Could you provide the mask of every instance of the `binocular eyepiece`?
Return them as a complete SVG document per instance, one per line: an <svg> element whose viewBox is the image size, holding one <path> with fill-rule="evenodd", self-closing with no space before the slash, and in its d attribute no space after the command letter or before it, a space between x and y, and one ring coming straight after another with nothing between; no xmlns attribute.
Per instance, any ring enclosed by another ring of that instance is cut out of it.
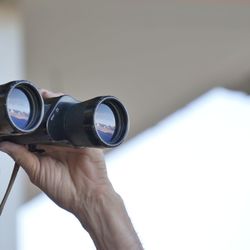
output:
<svg viewBox="0 0 250 250"><path fill-rule="evenodd" d="M124 106L116 97L110 96L101 96L82 102L78 101L72 97L67 95L51 98L43 99L37 88L29 81L22 80L18 81L13 81L0 86L0 141L7 140L21 144L53 144L65 146L86 147L113 147L117 146L123 142L128 132L128 114Z"/></svg>

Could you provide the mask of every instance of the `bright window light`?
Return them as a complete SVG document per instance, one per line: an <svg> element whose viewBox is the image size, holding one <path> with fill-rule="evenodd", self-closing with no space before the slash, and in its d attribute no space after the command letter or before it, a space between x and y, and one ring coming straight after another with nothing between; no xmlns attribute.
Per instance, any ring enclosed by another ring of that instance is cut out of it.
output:
<svg viewBox="0 0 250 250"><path fill-rule="evenodd" d="M250 249L250 124L250 98L245 94L218 88L209 92L158 124L107 155L106 159L110 178L116 190L124 198L128 211L145 249L167 250L200 249L226 250ZM90 249L96 249L88 235L73 216L54 205L45 195L41 195L21 208L18 217L19 250Z"/></svg>

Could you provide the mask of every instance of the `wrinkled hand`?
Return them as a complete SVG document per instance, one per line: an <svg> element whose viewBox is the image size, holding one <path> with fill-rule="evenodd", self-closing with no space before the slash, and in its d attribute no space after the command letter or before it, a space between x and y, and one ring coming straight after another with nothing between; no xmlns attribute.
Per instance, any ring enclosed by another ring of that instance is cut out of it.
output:
<svg viewBox="0 0 250 250"><path fill-rule="evenodd" d="M38 145L38 149L42 149L46 152L40 154L29 152L25 146L3 141L0 145L0 150L5 152L11 156L27 173L31 181L43 191L57 204L63 208L73 213L79 220L83 226L89 233L94 242L97 249L104 250L139 250L143 249L139 239L134 229L121 198L114 190L107 176L106 167L102 150L90 148L79 149L46 145ZM45 98L59 96L43 89L42 96Z"/></svg>
<svg viewBox="0 0 250 250"><path fill-rule="evenodd" d="M41 154L35 154L28 151L25 146L15 144L8 142L4 142L0 144L0 149L10 155L18 164L22 166L29 176L31 181L43 191L55 202L60 206L68 211L73 212L80 206L85 205L90 199L90 197L98 196L98 192L101 192L108 188L112 188L112 187L107 177L106 167L102 150L90 148L79 149L55 146L51 146L39 145L38 148L46 151ZM42 90L41 93L44 98L48 98L57 96L60 94L54 94L46 90Z"/></svg>

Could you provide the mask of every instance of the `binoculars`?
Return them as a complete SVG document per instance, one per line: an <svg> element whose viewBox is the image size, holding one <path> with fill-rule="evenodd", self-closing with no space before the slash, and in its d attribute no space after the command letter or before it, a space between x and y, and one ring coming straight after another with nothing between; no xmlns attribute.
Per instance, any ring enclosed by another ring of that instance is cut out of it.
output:
<svg viewBox="0 0 250 250"><path fill-rule="evenodd" d="M8 140L20 144L34 145L39 144L51 144L64 146L83 147L92 147L111 148L120 145L124 140L127 134L129 121L127 112L124 106L116 97L110 96L101 96L82 102L80 102L72 97L67 95L63 95L58 97L43 99L39 91L31 82L24 80L19 80L0 85L0 141Z"/></svg>

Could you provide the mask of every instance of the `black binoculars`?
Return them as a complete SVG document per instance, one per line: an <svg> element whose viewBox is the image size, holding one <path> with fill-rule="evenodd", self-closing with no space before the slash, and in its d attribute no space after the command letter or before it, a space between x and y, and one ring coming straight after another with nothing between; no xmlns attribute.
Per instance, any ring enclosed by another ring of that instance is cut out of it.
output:
<svg viewBox="0 0 250 250"><path fill-rule="evenodd" d="M53 98L43 99L39 91L31 82L24 80L20 80L10 82L0 86L0 141L8 140L20 144L34 145L39 144L54 144L63 146L84 147L106 147L110 148L115 147L123 142L127 134L129 121L127 112L124 106L116 97L110 96L101 96L82 102L78 101L71 96L65 95Z"/></svg>

